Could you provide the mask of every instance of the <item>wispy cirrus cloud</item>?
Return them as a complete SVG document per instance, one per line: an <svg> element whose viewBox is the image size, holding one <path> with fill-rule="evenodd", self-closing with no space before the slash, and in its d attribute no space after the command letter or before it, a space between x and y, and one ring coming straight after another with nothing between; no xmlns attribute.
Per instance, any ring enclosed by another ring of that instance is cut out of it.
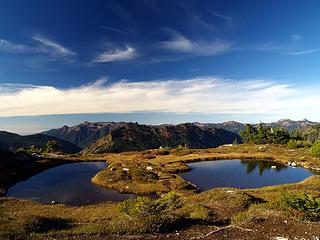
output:
<svg viewBox="0 0 320 240"><path fill-rule="evenodd" d="M36 35L31 38L35 41L34 44L23 44L17 43L3 39L0 39L0 51L6 52L9 53L18 53L22 54L26 53L37 54L46 54L56 58L67 57L72 57L76 55L76 53L56 42L47 38L43 37L39 35Z"/></svg>
<svg viewBox="0 0 320 240"><path fill-rule="evenodd" d="M209 9L208 11L214 16L221 19L225 21L229 24L233 23L232 22L232 18L228 16L217 12Z"/></svg>
<svg viewBox="0 0 320 240"><path fill-rule="evenodd" d="M295 41L298 41L304 38L300 35L298 34L293 34L292 36L291 34L291 38Z"/></svg>
<svg viewBox="0 0 320 240"><path fill-rule="evenodd" d="M127 35L126 32L121 30L117 28L105 26L106 25L102 25L101 28L106 30L118 33L123 35Z"/></svg>
<svg viewBox="0 0 320 240"><path fill-rule="evenodd" d="M0 117L57 114L86 113L101 113L105 112L114 113L147 112L189 113L210 114L263 114L267 115L272 114L278 117L286 116L296 118L311 117L316 118L318 107L320 103L319 93L313 89L304 89L286 84L282 84L267 80L257 80L237 81L212 77L199 77L191 79L147 81L137 82L120 81L106 86L106 77L95 82L82 86L66 89L60 89L52 86L14 85L0 85L0 102L7 103L0 106Z"/></svg>
<svg viewBox="0 0 320 240"><path fill-rule="evenodd" d="M72 56L76 55L76 53L56 42L52 40L39 35L35 35L34 37L33 35L33 39L39 43L40 43L39 47L41 47L43 51L48 53L52 55L63 57Z"/></svg>
<svg viewBox="0 0 320 240"><path fill-rule="evenodd" d="M165 30L170 34L171 38L170 40L161 42L160 47L170 50L179 52L190 53L197 55L217 55L227 51L231 49L232 43L231 42L219 40L209 41L194 41L181 34L180 32L170 29L166 28Z"/></svg>
<svg viewBox="0 0 320 240"><path fill-rule="evenodd" d="M320 52L320 49L311 49L309 50L293 51L289 52L285 52L283 53L287 55L294 56L303 55L316 53Z"/></svg>
<svg viewBox="0 0 320 240"><path fill-rule="evenodd" d="M11 53L18 53L34 51L35 49L29 46L22 44L14 43L4 39L0 39L0 51Z"/></svg>
<svg viewBox="0 0 320 240"><path fill-rule="evenodd" d="M137 53L136 49L127 45L124 49L118 49L107 51L104 52L95 57L92 61L92 62L97 63L117 62L122 61L126 61L131 60L137 57Z"/></svg>

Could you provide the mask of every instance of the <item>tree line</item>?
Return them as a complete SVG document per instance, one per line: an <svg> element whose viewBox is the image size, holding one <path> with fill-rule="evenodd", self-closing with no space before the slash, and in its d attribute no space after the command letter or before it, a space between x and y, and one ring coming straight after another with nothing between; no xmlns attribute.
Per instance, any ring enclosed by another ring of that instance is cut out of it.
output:
<svg viewBox="0 0 320 240"><path fill-rule="evenodd" d="M264 124L260 123L257 127L253 126L250 124L246 124L245 128L246 129L242 131L241 130L240 135L244 143L265 144L287 144L290 140L294 139L295 140L300 140L301 138L299 132L295 131L291 133L289 133L286 129L279 127L281 128L276 128L266 127Z"/></svg>

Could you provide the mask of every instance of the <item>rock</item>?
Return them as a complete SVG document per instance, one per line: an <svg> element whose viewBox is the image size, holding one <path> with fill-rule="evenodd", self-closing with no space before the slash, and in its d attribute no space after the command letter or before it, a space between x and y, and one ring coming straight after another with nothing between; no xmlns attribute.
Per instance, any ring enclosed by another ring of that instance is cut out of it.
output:
<svg viewBox="0 0 320 240"><path fill-rule="evenodd" d="M52 199L51 204L57 204L57 202L53 200Z"/></svg>
<svg viewBox="0 0 320 240"><path fill-rule="evenodd" d="M271 169L276 169L276 166L272 165L274 166L271 166Z"/></svg>
<svg viewBox="0 0 320 240"><path fill-rule="evenodd" d="M222 147L232 147L234 145L232 144L226 144L222 145Z"/></svg>
<svg viewBox="0 0 320 240"><path fill-rule="evenodd" d="M277 240L288 240L288 238L284 237L275 237L272 239Z"/></svg>
<svg viewBox="0 0 320 240"><path fill-rule="evenodd" d="M148 171L152 171L154 169L150 166L147 166L146 169Z"/></svg>
<svg viewBox="0 0 320 240"><path fill-rule="evenodd" d="M267 149L267 147L263 145L262 145L258 147L258 150L261 152L265 152Z"/></svg>
<svg viewBox="0 0 320 240"><path fill-rule="evenodd" d="M130 171L129 170L129 168L123 168L122 170L126 172Z"/></svg>
<svg viewBox="0 0 320 240"><path fill-rule="evenodd" d="M293 162L292 161L291 166L295 167L296 165L297 167L297 163Z"/></svg>

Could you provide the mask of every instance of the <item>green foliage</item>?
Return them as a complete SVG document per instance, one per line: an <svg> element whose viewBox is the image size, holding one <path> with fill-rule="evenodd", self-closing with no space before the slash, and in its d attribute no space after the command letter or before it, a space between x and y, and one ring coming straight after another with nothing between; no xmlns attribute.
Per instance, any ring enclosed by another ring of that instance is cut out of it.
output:
<svg viewBox="0 0 320 240"><path fill-rule="evenodd" d="M262 124L260 124L256 129L253 125L247 124L245 130L240 132L240 135L244 143L266 144L268 143L279 144L286 144L290 139L290 135L287 130L286 130L282 128L272 128L266 127Z"/></svg>
<svg viewBox="0 0 320 240"><path fill-rule="evenodd" d="M35 154L46 153L53 153L58 152L58 142L55 140L50 140L52 141L48 141L44 146L40 147L35 146L33 145L29 147L25 147L25 148L22 147L16 150L17 153L26 153L30 154L37 153Z"/></svg>
<svg viewBox="0 0 320 240"><path fill-rule="evenodd" d="M16 150L16 153L24 153L31 154L36 153L34 154L39 154L43 152L43 149L39 147L33 146L29 146L31 147L26 147L24 148L22 147Z"/></svg>
<svg viewBox="0 0 320 240"><path fill-rule="evenodd" d="M173 223L177 221L179 218L176 213L176 210L182 206L182 201L180 196L174 192L169 192L161 198L154 200L147 197L139 197L135 199L129 199L122 202L118 205L118 210L128 216L132 220L142 225L140 231L145 232L158 232Z"/></svg>
<svg viewBox="0 0 320 240"><path fill-rule="evenodd" d="M53 153L58 151L58 142L54 140L50 141L49 140L43 148L43 152L49 153Z"/></svg>
<svg viewBox="0 0 320 240"><path fill-rule="evenodd" d="M319 141L315 143L314 143L310 150L310 154L315 157L320 158L320 141Z"/></svg>
<svg viewBox="0 0 320 240"><path fill-rule="evenodd" d="M210 213L208 208L199 204L200 205L193 206L190 213L190 217L191 219L200 220L207 220L209 217Z"/></svg>
<svg viewBox="0 0 320 240"><path fill-rule="evenodd" d="M246 123L245 130L240 132L240 135L244 143L254 142L254 136L256 136L258 132L257 133L257 129L252 126L253 125L247 124Z"/></svg>
<svg viewBox="0 0 320 240"><path fill-rule="evenodd" d="M319 221L320 219L320 198L316 198L306 194L300 195L292 195L287 193L286 195L285 193L282 200L285 205L299 211L299 212L303 214L303 217L309 220L314 221Z"/></svg>
<svg viewBox="0 0 320 240"><path fill-rule="evenodd" d="M320 124L318 125L317 125L309 127L299 130L299 133L304 140L314 143L318 141L320 141Z"/></svg>
<svg viewBox="0 0 320 240"><path fill-rule="evenodd" d="M287 143L287 147L291 149L295 149L300 148L310 147L311 146L309 142L301 140L296 140L292 139Z"/></svg>
<svg viewBox="0 0 320 240"><path fill-rule="evenodd" d="M303 137L300 130L298 128L297 130L293 130L290 134L290 138L293 140L303 140Z"/></svg>

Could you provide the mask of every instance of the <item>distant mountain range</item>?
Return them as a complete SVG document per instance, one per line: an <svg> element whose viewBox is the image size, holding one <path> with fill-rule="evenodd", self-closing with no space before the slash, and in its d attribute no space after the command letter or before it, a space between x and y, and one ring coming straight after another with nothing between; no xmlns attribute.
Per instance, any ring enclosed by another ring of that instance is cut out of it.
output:
<svg viewBox="0 0 320 240"><path fill-rule="evenodd" d="M17 134L0 131L0 149L14 151L21 147L29 147L33 145L37 147L41 147L51 140L56 140L61 151L68 153L73 153L81 151L93 153L102 152L117 152L137 150L142 150L162 147L176 147L180 146L190 148L202 148L215 147L224 144L232 143L236 139L240 142L239 132L245 129L245 124L233 121L219 123L187 123L175 125L166 124L162 125L145 125L136 123L114 122L86 122L71 127L65 126L61 128L48 130L42 133L25 136L21 136ZM263 123L268 127L282 127L291 131L300 129L303 134L311 138L320 138L316 134L320 131L317 127L319 123L309 121L306 119L299 121L295 121L287 119L283 119L276 122L268 123Z"/></svg>
<svg viewBox="0 0 320 240"><path fill-rule="evenodd" d="M123 127L129 129L128 125L129 126L136 126L132 123L118 122L85 122L78 125L71 127L65 126L64 127L43 132L43 134L56 137L72 143L82 148L88 147L99 139L104 137L104 142L109 133L118 128L122 128ZM217 129L221 129L232 132L238 134L245 129L245 124L240 122L232 121L229 121L221 123L197 123L199 122L184 124L184 125L189 127L196 126L202 129L202 131L211 131ZM308 127L318 125L319 123L309 121L306 119L299 121L295 121L287 119L283 119L276 122L268 123L264 123L268 127L282 127L291 131L298 129L302 129ZM177 125L147 125L147 127L154 129L175 129L175 127L183 124ZM177 135L179 131L175 131ZM234 140L232 138L231 142ZM184 143L181 143L182 146Z"/></svg>
<svg viewBox="0 0 320 240"><path fill-rule="evenodd" d="M136 151L149 149L153 149L161 147L172 147L201 148L216 147L223 144L232 143L236 138L239 143L241 140L238 134L223 129L213 128L203 128L191 123L187 123L175 125L160 125L158 126L142 125L135 123L128 123L114 129L107 135L99 139L84 150L84 152L91 153L117 152L130 151Z"/></svg>
<svg viewBox="0 0 320 240"><path fill-rule="evenodd" d="M90 122L86 121L86 122L80 124L72 127L64 126L61 128L53 129L43 132L43 134L59 138L72 143L82 148L86 148L87 147L94 142L98 140L98 139L107 135L114 129L123 126L128 123L120 122Z"/></svg>
<svg viewBox="0 0 320 240"><path fill-rule="evenodd" d="M67 141L54 137L43 134L36 134L24 136L8 132L2 131L0 131L0 149L3 150L15 151L20 148L24 148L34 146L40 148L38 147L43 147L47 142L53 140L57 141L58 145L58 149L66 153L75 153L81 151L81 148Z"/></svg>
<svg viewBox="0 0 320 240"><path fill-rule="evenodd" d="M307 127L315 126L319 124L318 122L313 122L306 119L295 121L288 119L282 119L276 122L266 123L262 123L267 127L275 128L280 127L286 129L291 132L292 131L300 129L303 129ZM228 122L218 123L201 123L195 122L194 124L198 126L210 128L221 128L229 131L234 132L239 134L241 131L245 129L246 124L234 121L226 121ZM253 126L257 126L259 124L252 124Z"/></svg>

